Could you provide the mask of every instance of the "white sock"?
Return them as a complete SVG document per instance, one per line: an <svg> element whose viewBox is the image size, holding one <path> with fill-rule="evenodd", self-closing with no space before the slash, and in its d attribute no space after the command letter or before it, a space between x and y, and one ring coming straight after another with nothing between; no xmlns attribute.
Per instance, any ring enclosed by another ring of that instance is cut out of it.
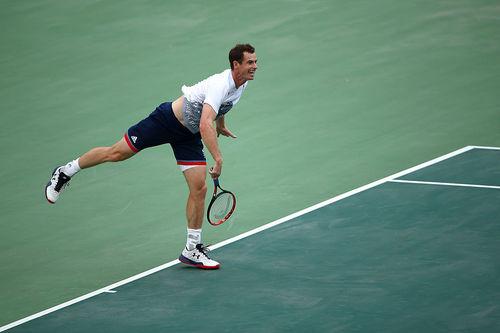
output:
<svg viewBox="0 0 500 333"><path fill-rule="evenodd" d="M70 162L63 166L62 170L67 176L71 177L81 170L81 169L78 162L79 158L77 158L77 159Z"/></svg>
<svg viewBox="0 0 500 333"><path fill-rule="evenodd" d="M188 227L187 232L187 237L186 248L189 250L193 250L196 246L196 245L201 243L201 235L202 229L189 229Z"/></svg>

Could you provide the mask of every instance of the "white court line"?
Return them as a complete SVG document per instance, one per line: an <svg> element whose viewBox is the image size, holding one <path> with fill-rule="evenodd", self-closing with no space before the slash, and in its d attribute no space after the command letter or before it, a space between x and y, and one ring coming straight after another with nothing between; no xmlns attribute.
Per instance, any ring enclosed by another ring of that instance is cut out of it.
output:
<svg viewBox="0 0 500 333"><path fill-rule="evenodd" d="M468 146L474 149L478 149L495 150L500 150L500 147L478 146Z"/></svg>
<svg viewBox="0 0 500 333"><path fill-rule="evenodd" d="M496 189L500 189L500 186L481 185L475 184L450 183L440 182L419 181L405 180L399 180L395 179L393 180L389 180L389 182L404 183L416 184L435 185L446 186L467 187L481 188Z"/></svg>
<svg viewBox="0 0 500 333"><path fill-rule="evenodd" d="M362 192L386 182L403 176L418 170L440 162L455 156L459 155L475 148L474 146L468 146L421 164L368 184L360 187L317 204L267 224L242 234L221 242L210 247L210 249L216 249L239 240L245 238L262 231L283 223L297 217L318 209L348 197Z"/></svg>
<svg viewBox="0 0 500 333"><path fill-rule="evenodd" d="M386 182L403 176L410 173L450 158L466 152L475 148L482 149L500 149L492 147L468 146L426 162L405 170L342 194L274 221L257 228L216 244L209 248L213 250L242 239L293 219L300 216L348 197L362 192ZM108 292L126 284L155 273L177 264L180 260L174 260L169 262L108 286L79 297L61 304L0 327L1 332L56 311L103 293Z"/></svg>

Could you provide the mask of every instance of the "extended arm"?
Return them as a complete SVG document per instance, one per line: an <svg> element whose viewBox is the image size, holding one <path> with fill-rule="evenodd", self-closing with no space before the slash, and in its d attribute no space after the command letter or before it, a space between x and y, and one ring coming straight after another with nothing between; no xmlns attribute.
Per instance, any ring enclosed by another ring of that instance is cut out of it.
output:
<svg viewBox="0 0 500 333"><path fill-rule="evenodd" d="M213 123L217 115L213 108L208 104L205 103L203 106L202 113L200 121L200 133L203 141L212 156L214 160L215 164L213 168L210 173L213 178L217 178L220 176L222 169L222 163L223 161L221 153L218 146L217 135L217 130L213 127Z"/></svg>

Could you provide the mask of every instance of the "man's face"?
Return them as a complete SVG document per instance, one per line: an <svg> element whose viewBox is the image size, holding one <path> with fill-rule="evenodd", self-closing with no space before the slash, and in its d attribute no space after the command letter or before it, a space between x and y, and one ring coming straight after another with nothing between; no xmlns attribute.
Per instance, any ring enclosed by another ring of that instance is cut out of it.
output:
<svg viewBox="0 0 500 333"><path fill-rule="evenodd" d="M237 72L239 77L240 77L245 80L253 80L254 78L255 72L257 69L257 58L256 53L252 53L244 52L243 55L243 59L241 65L237 62L235 62L234 68Z"/></svg>

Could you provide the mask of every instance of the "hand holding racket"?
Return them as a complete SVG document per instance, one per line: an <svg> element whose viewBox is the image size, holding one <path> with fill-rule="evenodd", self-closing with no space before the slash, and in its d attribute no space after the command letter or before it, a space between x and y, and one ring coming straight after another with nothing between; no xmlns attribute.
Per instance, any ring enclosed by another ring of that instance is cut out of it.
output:
<svg viewBox="0 0 500 333"><path fill-rule="evenodd" d="M207 218L209 223L215 226L219 225L223 223L228 220L234 211L236 204L236 200L235 196L232 192L224 190L220 186L218 178L214 178L214 190L213 195L207 210ZM219 188L220 192L217 192Z"/></svg>

